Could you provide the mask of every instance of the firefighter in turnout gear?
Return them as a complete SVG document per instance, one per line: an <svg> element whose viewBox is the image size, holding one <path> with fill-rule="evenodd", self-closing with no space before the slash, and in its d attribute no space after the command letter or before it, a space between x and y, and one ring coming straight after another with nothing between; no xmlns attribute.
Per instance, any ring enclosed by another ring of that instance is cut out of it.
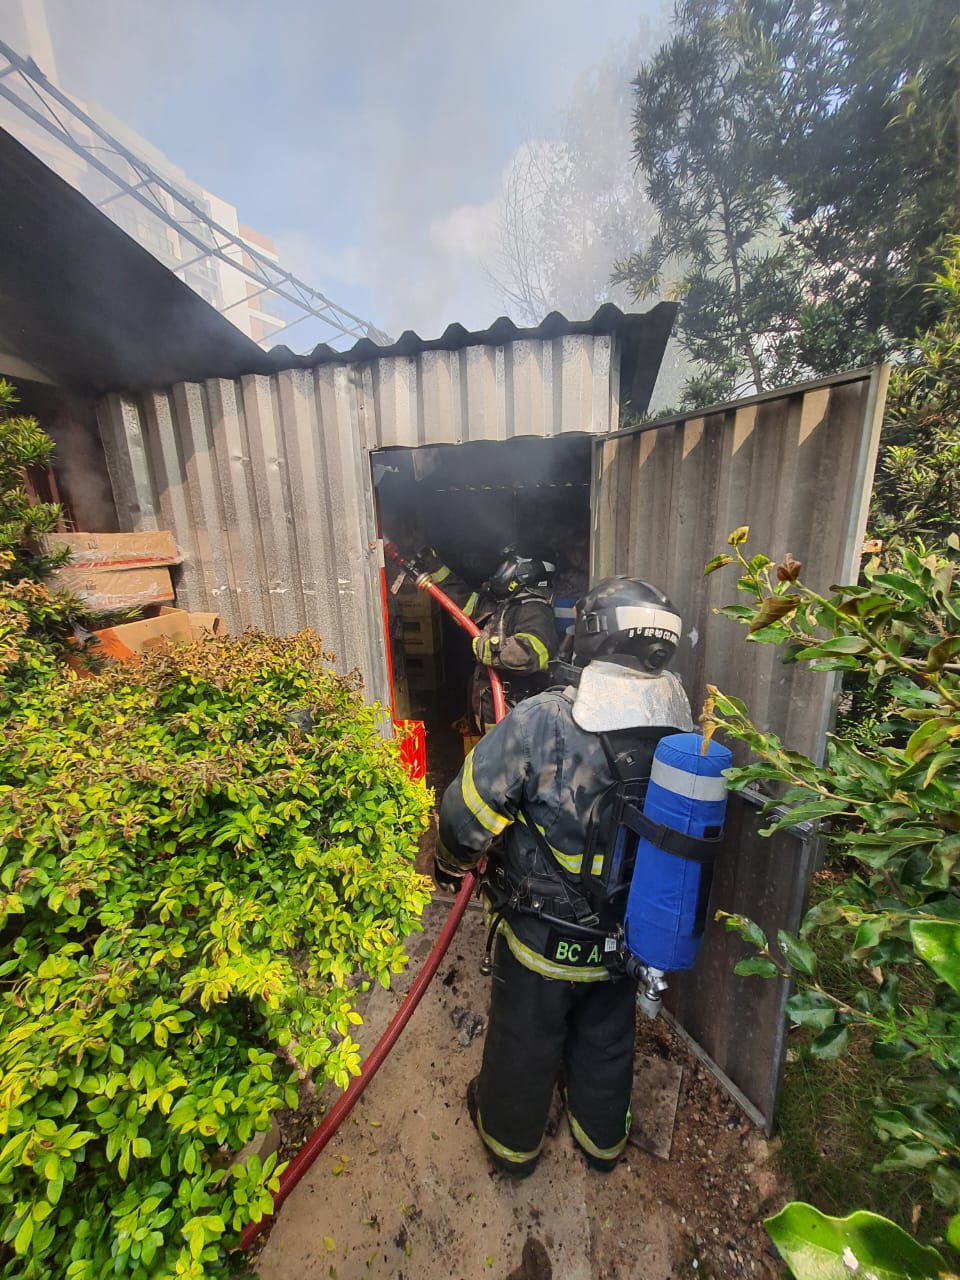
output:
<svg viewBox="0 0 960 1280"><path fill-rule="evenodd" d="M413 562L426 579L442 589L482 631L473 641L473 654L478 663L471 676L468 703L475 733L484 734L494 723L493 703L486 668L492 668L503 684L505 699L510 707L547 687L550 661L557 652L559 642L548 581L554 566L536 558L527 556L507 547L496 570L475 592L447 566L442 563L433 548L424 547Z"/></svg>
<svg viewBox="0 0 960 1280"><path fill-rule="evenodd" d="M566 670L568 684L524 700L480 741L442 797L436 867L449 887L486 858L481 880L493 951L491 1005L481 1070L468 1089L469 1112L493 1163L502 1171L522 1178L538 1161L555 1085L560 1085L572 1135L591 1168L612 1170L624 1150L630 1125L636 988L623 967L619 928L632 866L600 871L613 861L603 855L613 837L610 800L627 760L637 776L648 777L656 743L664 734L693 729L689 703L678 677L665 669L679 641L681 621L663 592L637 579L611 578L600 583L577 603L573 662Z"/></svg>

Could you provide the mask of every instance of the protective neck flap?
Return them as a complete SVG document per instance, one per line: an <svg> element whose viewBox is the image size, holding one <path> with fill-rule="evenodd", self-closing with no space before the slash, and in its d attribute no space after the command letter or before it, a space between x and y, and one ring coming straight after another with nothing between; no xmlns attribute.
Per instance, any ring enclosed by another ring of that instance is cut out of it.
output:
<svg viewBox="0 0 960 1280"><path fill-rule="evenodd" d="M582 673L572 712L575 723L588 732L599 733L644 726L670 728L689 733L694 728L688 699L678 676L669 670L650 675L613 662L597 659L586 666Z"/></svg>

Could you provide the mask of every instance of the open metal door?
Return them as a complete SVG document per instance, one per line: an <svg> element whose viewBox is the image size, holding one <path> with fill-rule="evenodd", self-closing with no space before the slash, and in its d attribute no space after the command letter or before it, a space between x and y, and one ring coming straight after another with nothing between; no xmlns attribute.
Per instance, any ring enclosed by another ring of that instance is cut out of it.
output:
<svg viewBox="0 0 960 1280"><path fill-rule="evenodd" d="M788 552L803 565L803 582L820 591L858 576L888 374L884 364L692 414L654 422L605 437L593 446L591 580L614 574L642 577L665 590L682 615L685 634L673 665L684 680L696 717L708 683L744 700L756 725L776 733L792 748L820 761L835 711L838 676L781 664L774 646L745 645L741 626L711 612L735 599L733 568L704 577L704 565L726 546L727 535L738 526L749 525L748 551L779 559ZM695 969L671 977L666 1003L671 1019L710 1068L757 1122L772 1133L784 1051L786 983L732 974L745 945L710 920ZM715 875L710 909L744 913L775 935L777 928L796 929L802 912L814 856L813 837L801 828L760 838L757 808L748 796L730 796L724 846Z"/></svg>

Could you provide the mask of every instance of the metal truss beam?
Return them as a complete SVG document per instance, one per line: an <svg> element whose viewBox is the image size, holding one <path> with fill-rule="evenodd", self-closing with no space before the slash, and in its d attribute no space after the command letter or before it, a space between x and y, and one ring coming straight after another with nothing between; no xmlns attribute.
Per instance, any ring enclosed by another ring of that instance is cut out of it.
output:
<svg viewBox="0 0 960 1280"><path fill-rule="evenodd" d="M124 195L136 201L199 251L194 257L172 269L181 270L206 258L218 259L260 286L256 294L268 293L293 306L301 314L286 323L278 333L312 317L325 322L337 335L355 340L367 338L379 345L390 345L391 337L305 283L239 236L219 224L189 196L156 171L148 161L128 148L48 80L31 59L24 59L0 39L0 81L0 95L119 188L99 204L99 208ZM80 125L94 137L90 142L74 132ZM132 170L132 179L112 166L119 164ZM14 90L15 83L33 97L33 102Z"/></svg>

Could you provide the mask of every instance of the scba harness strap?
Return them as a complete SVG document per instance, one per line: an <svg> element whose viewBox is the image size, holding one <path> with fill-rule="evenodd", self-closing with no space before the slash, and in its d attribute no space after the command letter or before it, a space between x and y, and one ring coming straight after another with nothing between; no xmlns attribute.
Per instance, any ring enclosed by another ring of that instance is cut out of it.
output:
<svg viewBox="0 0 960 1280"><path fill-rule="evenodd" d="M674 856L700 863L712 863L716 858L724 837L722 832L713 836L697 837L678 832L662 823L654 823L636 805L626 804L621 814L620 824L658 848Z"/></svg>

